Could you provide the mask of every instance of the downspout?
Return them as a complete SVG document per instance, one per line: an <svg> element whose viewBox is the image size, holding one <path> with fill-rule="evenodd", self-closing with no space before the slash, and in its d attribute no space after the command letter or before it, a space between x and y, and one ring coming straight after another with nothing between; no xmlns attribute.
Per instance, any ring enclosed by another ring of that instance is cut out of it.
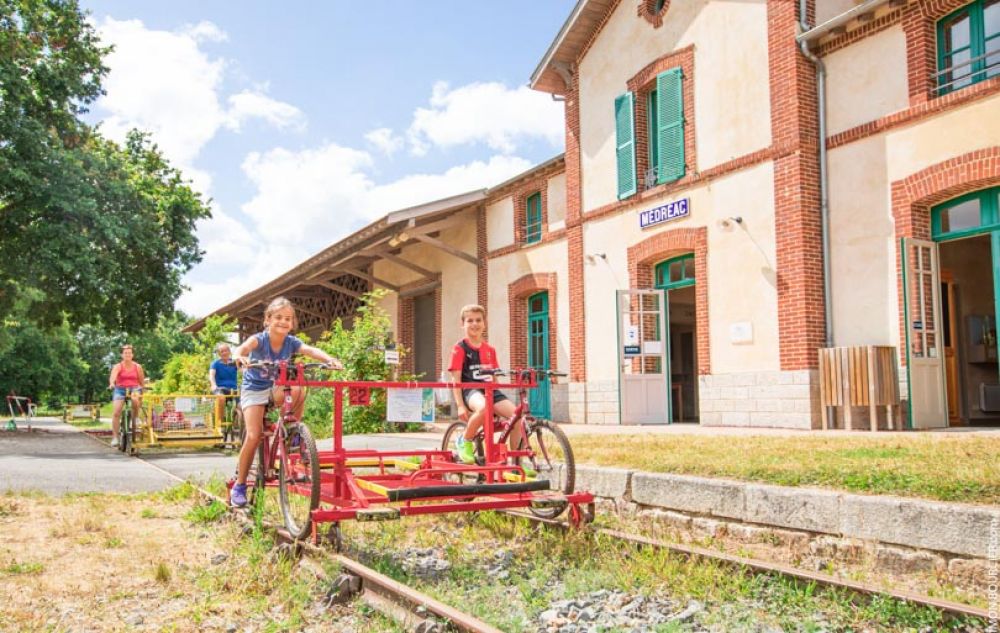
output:
<svg viewBox="0 0 1000 633"><path fill-rule="evenodd" d="M825 347L833 347L833 319L830 264L828 160L826 142L827 134L825 78L826 80L826 70L823 61L809 50L809 40L803 39L799 42L802 53L816 68L819 140L821 232L822 241L823 287L825 322ZM803 33L810 30L807 20L808 0L799 0L799 26Z"/></svg>

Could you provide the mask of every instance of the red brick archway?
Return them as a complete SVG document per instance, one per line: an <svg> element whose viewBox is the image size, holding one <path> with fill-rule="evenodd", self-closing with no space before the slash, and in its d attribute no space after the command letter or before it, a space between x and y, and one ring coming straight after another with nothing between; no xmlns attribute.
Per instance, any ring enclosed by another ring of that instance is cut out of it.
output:
<svg viewBox="0 0 1000 633"><path fill-rule="evenodd" d="M902 280L902 254L900 250L900 238L907 237L927 240L931 239L931 207L969 192L1000 185L1000 145L989 148L972 152L938 163L892 183L892 210L895 226L897 255L896 259L900 336L901 363L906 363L905 344L904 302Z"/></svg>
<svg viewBox="0 0 1000 633"><path fill-rule="evenodd" d="M654 270L656 264L670 257L686 253L694 253L695 261L695 289L696 333L698 368L698 374L711 374L709 344L707 254L707 228L695 228L666 230L651 236L628 249L628 260L630 288L654 288Z"/></svg>
<svg viewBox="0 0 1000 633"><path fill-rule="evenodd" d="M557 275L553 273L535 273L525 275L508 285L510 352L511 368L524 368L528 366L527 337L527 298L539 292L547 292L549 309L549 353L551 369L557 369L557 311L558 307L557 294Z"/></svg>

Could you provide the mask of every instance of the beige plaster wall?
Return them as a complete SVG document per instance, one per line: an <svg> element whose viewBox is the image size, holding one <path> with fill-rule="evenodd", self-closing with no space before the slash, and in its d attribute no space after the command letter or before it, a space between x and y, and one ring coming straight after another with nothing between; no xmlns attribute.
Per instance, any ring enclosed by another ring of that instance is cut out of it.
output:
<svg viewBox="0 0 1000 633"><path fill-rule="evenodd" d="M617 201L614 117L614 99L626 91L628 79L650 63L673 51L694 44L694 89L697 165L688 165L688 170L699 171L770 145L768 64L767 59L767 10L765 1L726 2L718 0L688 0L672 3L662 27L656 29L636 14L635 2L621 2L579 66L583 210L588 210ZM684 90L692 90L692 81L684 84Z"/></svg>
<svg viewBox="0 0 1000 633"><path fill-rule="evenodd" d="M815 5L815 16L814 25L819 25L853 8L859 2L856 0L816 0Z"/></svg>
<svg viewBox="0 0 1000 633"><path fill-rule="evenodd" d="M560 173L548 179L547 186L547 215L549 230L557 230L565 226L566 208L566 182L565 173Z"/></svg>
<svg viewBox="0 0 1000 633"><path fill-rule="evenodd" d="M829 153L830 203L831 286L835 345L897 345L899 328L895 318L898 312L896 268L895 225L892 217L889 184L885 170L886 150L884 136L871 138L834 149Z"/></svg>
<svg viewBox="0 0 1000 633"><path fill-rule="evenodd" d="M491 204L486 207L487 239L488 250L493 250L514 244L514 213L512 196L507 196Z"/></svg>
<svg viewBox="0 0 1000 633"><path fill-rule="evenodd" d="M388 314L391 324L393 336L398 342L399 338L398 307L398 295L394 292L390 291L380 300L378 305Z"/></svg>
<svg viewBox="0 0 1000 633"><path fill-rule="evenodd" d="M773 165L766 163L681 194L648 203L622 214L584 224L584 254L606 253L607 258L585 266L585 319L587 331L587 362L588 382L617 380L615 289L629 288L627 249L657 232L685 228L708 227L708 297L711 370L713 374L779 370L776 278L774 268ZM639 212L682 197L690 197L691 216L643 231L639 227ZM749 344L730 343L730 325L738 322L751 322L754 340ZM732 216L742 216L743 224L722 228L719 221Z"/></svg>
<svg viewBox="0 0 1000 633"><path fill-rule="evenodd" d="M953 157L1000 144L1000 96L994 96L918 123L833 149L830 154L831 269L834 316L834 344L841 345L883 344L899 345L899 308L896 273L897 246L891 206L892 183Z"/></svg>
<svg viewBox="0 0 1000 633"><path fill-rule="evenodd" d="M826 85L828 98L828 130L831 135L904 109L908 107L907 61L905 35L901 25L897 25L832 53L824 58L828 73Z"/></svg>
<svg viewBox="0 0 1000 633"><path fill-rule="evenodd" d="M510 325L508 285L525 275L536 273L556 273L556 297L550 297L550 307L556 305L557 351L552 368L565 371L569 370L569 331L570 327L567 248L565 239L554 242L521 250L490 261L489 266L490 286L488 312L488 331L489 341L497 349L502 365L510 363Z"/></svg>
<svg viewBox="0 0 1000 633"><path fill-rule="evenodd" d="M994 95L961 108L955 109L918 124L894 130L886 135L888 177L889 183L903 178L924 168L962 154L1000 144L1000 95Z"/></svg>

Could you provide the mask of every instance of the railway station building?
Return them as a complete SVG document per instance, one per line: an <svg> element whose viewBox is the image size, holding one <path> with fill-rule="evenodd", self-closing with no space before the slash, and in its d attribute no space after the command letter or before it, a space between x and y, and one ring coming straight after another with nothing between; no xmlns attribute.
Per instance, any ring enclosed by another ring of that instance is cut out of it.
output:
<svg viewBox="0 0 1000 633"><path fill-rule="evenodd" d="M1000 393L996 322L1000 297L1000 0L579 0L531 75L530 86L565 103L565 153L496 186L398 210L328 247L294 269L216 311L237 317L245 330L258 329L266 300L281 293L295 301L305 329L315 336L336 316L349 317L361 293L375 286L390 290L384 301L410 369L436 380L461 333L457 311L466 303L488 307L488 337L505 365L547 367L568 372L569 377L534 394L533 408L558 421L582 424L656 424L677 422L756 427L821 428L820 349L848 346L890 346L907 426L929 428L1000 422Z"/></svg>

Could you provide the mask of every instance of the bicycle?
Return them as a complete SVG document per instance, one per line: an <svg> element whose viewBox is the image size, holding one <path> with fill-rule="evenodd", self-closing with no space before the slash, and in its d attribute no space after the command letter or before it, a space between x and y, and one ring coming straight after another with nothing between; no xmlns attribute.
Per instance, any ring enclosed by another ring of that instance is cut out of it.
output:
<svg viewBox="0 0 1000 633"><path fill-rule="evenodd" d="M283 399L276 421L269 420L269 415L276 405L272 400L266 405L261 438L256 450L257 454L247 477L248 507L252 508L262 501L265 487L278 485L279 499L286 530L293 539L302 539L311 534L311 512L319 507L320 487L320 464L316 444L309 427L295 417L291 384L284 384ZM292 364L286 362L256 361L245 366L270 370L284 367L289 381L305 370L330 367L324 363ZM235 482L234 477L226 485L230 490ZM246 428L244 424L241 442L245 440Z"/></svg>
<svg viewBox="0 0 1000 633"><path fill-rule="evenodd" d="M126 387L124 402L119 421L118 442L118 450L122 452L130 455L135 453L135 445L136 425L133 419L133 406L132 397L135 390L141 391L140 387ZM141 405L138 408L141 416L142 410Z"/></svg>
<svg viewBox="0 0 1000 633"><path fill-rule="evenodd" d="M481 370L481 373L497 376L512 375L516 380L509 385L518 388L518 401L513 418L508 419L495 415L494 432L501 433L496 441L497 445L506 444L516 424L521 426L521 441L517 448L507 453L515 465L534 471L536 479L548 479L551 489L567 495L573 493L575 485L575 460L567 435L553 422L531 416L528 394L528 385L532 384L535 376L545 375L551 378L566 376L565 373L548 370L527 369L510 371L502 370ZM442 450L450 451L459 433L464 434L467 423L463 421L455 421L446 429L442 443ZM568 503L557 503L547 507L530 507L531 512L541 518L554 519L565 511ZM474 440L477 465L485 465L484 429L480 429ZM463 484L465 478L473 478L479 483L483 475L464 475L460 474L452 475Z"/></svg>
<svg viewBox="0 0 1000 633"><path fill-rule="evenodd" d="M239 448L242 444L244 432L244 426L242 410L238 402L239 396L237 389L218 388L213 391L213 395L221 395L225 397L221 410L222 416L222 440L224 445Z"/></svg>

